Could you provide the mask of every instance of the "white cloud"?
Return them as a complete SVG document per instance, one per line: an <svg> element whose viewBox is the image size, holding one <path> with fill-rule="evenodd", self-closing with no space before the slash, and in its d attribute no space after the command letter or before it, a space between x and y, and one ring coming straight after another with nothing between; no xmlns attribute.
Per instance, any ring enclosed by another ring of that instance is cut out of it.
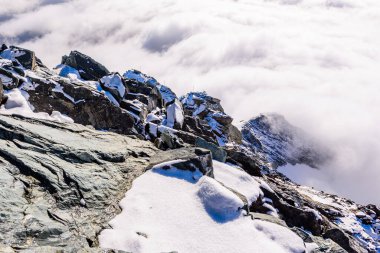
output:
<svg viewBox="0 0 380 253"><path fill-rule="evenodd" d="M110 69L122 72L130 68L137 68L168 84L179 94L194 90L205 90L214 96L221 98L226 111L234 116L236 120L247 119L262 112L278 112L283 114L293 123L309 131L337 151L337 159L324 170L335 184L331 188L337 192L364 202L370 201L380 204L377 194L380 190L380 118L379 114L380 46L380 2L376 0L219 0L196 0L192 1L157 0L153 1L129 0L88 0L60 1L15 0L10 4L0 4L7 7L0 12L0 38L34 50L41 59L51 67L60 62L60 57L74 49L82 51L98 60Z"/></svg>

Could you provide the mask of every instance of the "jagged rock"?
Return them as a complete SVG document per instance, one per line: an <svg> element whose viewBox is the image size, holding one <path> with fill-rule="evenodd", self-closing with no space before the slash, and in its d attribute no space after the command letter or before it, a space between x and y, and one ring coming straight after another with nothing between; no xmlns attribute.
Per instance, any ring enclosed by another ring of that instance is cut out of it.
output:
<svg viewBox="0 0 380 253"><path fill-rule="evenodd" d="M208 141L209 142L218 143L215 141L215 137L210 128L208 125L201 124L199 117L194 117L186 115L185 114L184 122L182 130L199 136Z"/></svg>
<svg viewBox="0 0 380 253"><path fill-rule="evenodd" d="M149 95L145 95L140 93L128 93L125 95L125 99L131 101L136 100L146 105L148 113L149 112L150 112L157 108L157 107L161 107L163 106L159 104L158 95L157 97L155 93L150 93Z"/></svg>
<svg viewBox="0 0 380 253"><path fill-rule="evenodd" d="M0 51L0 57L11 60L11 61L15 61L25 68L28 69L33 70L35 69L37 65L36 60L35 53L32 51L14 46L10 46L8 49L3 43L3 47Z"/></svg>
<svg viewBox="0 0 380 253"><path fill-rule="evenodd" d="M175 134L184 142L188 144L195 145L195 141L199 137L191 133L183 131L178 130Z"/></svg>
<svg viewBox="0 0 380 253"><path fill-rule="evenodd" d="M132 113L132 116L133 114L135 118L142 122L144 122L148 114L148 110L146 105L137 100L129 100L123 99L120 103L120 107Z"/></svg>
<svg viewBox="0 0 380 253"><path fill-rule="evenodd" d="M242 134L240 130L235 126L231 124L229 124L227 129L226 132L228 136L230 141L237 144L242 144Z"/></svg>
<svg viewBox="0 0 380 253"><path fill-rule="evenodd" d="M185 144L184 143L188 144L195 145L195 141L197 137L197 136L191 134L183 131L172 129L168 127L160 125L157 125L161 122L155 123L153 123L154 119L152 122L148 122L145 126L145 134L149 137L146 137L156 143L156 146L160 146L161 150L165 150L169 148L169 146L173 146L175 148L181 147ZM167 140L165 141L161 139L160 139L162 134L167 134L167 136L163 137ZM165 142L167 142L164 146L161 146ZM169 143L173 143L173 145L168 145ZM169 142L166 141L170 140Z"/></svg>
<svg viewBox="0 0 380 253"><path fill-rule="evenodd" d="M331 239L343 248L349 252L376 252L376 248L379 245L377 239L376 224L367 225L359 220L355 215L358 211L358 206L351 201L340 197L322 192L306 187L297 185L280 175L274 173L264 176L266 182L271 186L272 192L265 188L262 188L265 197L270 198L273 202L273 206L278 209L281 217L285 220L288 225L309 230L313 235ZM375 231L375 234L370 231ZM351 236L352 233L355 237Z"/></svg>
<svg viewBox="0 0 380 253"><path fill-rule="evenodd" d="M340 229L336 227L335 227L326 231L324 235L325 238L327 238L331 239L345 249L347 252L352 253L364 253L368 252L367 250L363 249L355 239L351 236L344 232Z"/></svg>
<svg viewBox="0 0 380 253"><path fill-rule="evenodd" d="M371 212L371 213L375 214L375 217L373 218L380 217L380 210L376 205L370 204L366 206L365 209L367 212Z"/></svg>
<svg viewBox="0 0 380 253"><path fill-rule="evenodd" d="M156 150L150 143L111 133L100 132L75 124L63 124L45 121L6 116L0 116L0 232L0 244L7 245L21 251L40 252L47 247L58 250L65 249L65 252L77 252L81 250L88 252L98 252L90 247L97 247L97 234L120 209L118 203L135 178L143 172L148 163L148 158L156 153Z"/></svg>
<svg viewBox="0 0 380 253"><path fill-rule="evenodd" d="M254 154L249 154L240 149L238 149L235 147L231 148L226 148L226 150L228 157L227 159L233 162L234 163L238 163L245 171L251 175L256 176L261 176L262 174L260 166L258 160L251 156Z"/></svg>
<svg viewBox="0 0 380 253"><path fill-rule="evenodd" d="M125 95L125 94L129 92L124 81L124 80L119 73L115 73L105 76L103 76L99 81L100 84L103 89L110 92L119 102L122 100Z"/></svg>
<svg viewBox="0 0 380 253"><path fill-rule="evenodd" d="M321 215L314 209L312 209L314 203L310 201L302 196L295 190L291 188L283 181L276 175L268 175L266 178L274 192L271 192L266 189L262 189L265 196L270 198L273 202L273 206L279 210L283 218L289 226L302 227L312 232L313 234L318 236L323 234L330 226L328 220Z"/></svg>
<svg viewBox="0 0 380 253"><path fill-rule="evenodd" d="M170 165L179 169L194 171L197 169L203 174L208 176L213 177L212 157L210 151L205 149L197 148L181 148L172 150L158 152L156 155L151 158L150 162L149 169L154 167L156 165L161 164L167 162L176 161ZM165 165L163 168L166 169Z"/></svg>
<svg viewBox="0 0 380 253"><path fill-rule="evenodd" d="M2 81L3 85L3 87L7 90L14 89L12 88L17 88L20 84L20 79L15 75L17 74L13 73L10 71L3 68L0 68L0 80Z"/></svg>
<svg viewBox="0 0 380 253"><path fill-rule="evenodd" d="M248 121L242 128L242 134L245 141L245 146L249 149L264 156L271 163L274 168L284 165L288 163L294 164L299 163L303 163L315 168L327 161L330 157L331 153L328 148L323 146L303 131L287 122L284 117L278 114L271 114L267 115L261 115Z"/></svg>
<svg viewBox="0 0 380 253"><path fill-rule="evenodd" d="M71 51L69 55L70 56L64 56L63 55L61 64L67 65L78 70L81 77L85 80L97 80L101 78L110 74L106 67L96 61L90 57L77 51Z"/></svg>
<svg viewBox="0 0 380 253"><path fill-rule="evenodd" d="M215 160L222 162L226 162L227 152L215 144L206 141L202 138L198 137L195 142L195 146L206 149L210 150L212 154L212 158Z"/></svg>
<svg viewBox="0 0 380 253"><path fill-rule="evenodd" d="M166 105L166 104L171 102L177 98L176 94L172 90L166 86L159 83L156 79L145 74L137 70L129 70L123 74L123 77L127 79L127 85L133 86L137 89L137 93L141 93L147 95L151 94L153 89L153 94L159 95L161 102L162 106ZM132 87L131 87L131 91L134 92Z"/></svg>
<svg viewBox="0 0 380 253"><path fill-rule="evenodd" d="M302 229L301 228L293 227L292 229L298 236L302 238L305 243L314 243L318 246L311 251L311 253L321 253L325 252L336 253L347 253L347 251L330 239L326 239L318 236L314 236Z"/></svg>
<svg viewBox="0 0 380 253"><path fill-rule="evenodd" d="M162 132L159 138L156 138L154 142L156 147L162 150L173 149L181 148L184 147L184 144L182 140L173 134L169 132Z"/></svg>
<svg viewBox="0 0 380 253"><path fill-rule="evenodd" d="M32 80L36 87L28 91L29 96L29 102L34 106L36 110L46 112L50 114L53 110L58 111L69 116L77 123L85 125L91 125L98 129L112 130L116 132L127 134L135 133L133 129L135 120L132 117L128 112L116 106L104 95L84 84L80 83L71 83L64 79L50 80L45 81L36 79L37 80Z"/></svg>
<svg viewBox="0 0 380 253"><path fill-rule="evenodd" d="M226 114L221 113L217 113L213 115L213 118L219 123L223 125L228 125L232 124L233 118L230 116Z"/></svg>
<svg viewBox="0 0 380 253"><path fill-rule="evenodd" d="M218 145L223 146L229 142L234 143L241 143L241 135L237 134L236 127L232 126L232 118L224 112L224 110L220 104L220 100L207 95L205 92L191 92L180 98L184 108L185 115L195 118L199 118L200 122L204 121L204 124L195 122L188 118L187 120L190 124L186 125L185 130L190 131L199 135L206 140L210 136L214 142L218 143Z"/></svg>

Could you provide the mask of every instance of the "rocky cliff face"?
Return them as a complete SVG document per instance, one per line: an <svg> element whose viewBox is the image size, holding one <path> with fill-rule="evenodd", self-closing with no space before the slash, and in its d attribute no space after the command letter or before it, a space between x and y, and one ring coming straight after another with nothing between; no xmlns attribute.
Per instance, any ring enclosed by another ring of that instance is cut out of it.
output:
<svg viewBox="0 0 380 253"><path fill-rule="evenodd" d="M326 146L307 135L303 130L292 125L281 115L277 114L271 114L267 115L261 115L246 122L242 128L242 133L244 141L244 146L254 153L261 155L263 159L271 163L271 167L275 168L284 165L288 163L292 164L303 163L308 165L311 167L316 168L330 159L333 154Z"/></svg>
<svg viewBox="0 0 380 253"><path fill-rule="evenodd" d="M172 166L181 170L194 172L200 171L203 176L219 180L214 175L213 159L241 168L254 177L253 184L260 182L260 194L250 201L249 194L222 183L222 187L238 197L242 210L254 219L277 224L297 234L306 243L303 252L380 252L380 211L375 205L361 206L349 200L294 184L274 169L287 163L305 163L316 168L331 156L327 149L308 137L303 131L292 126L280 115L259 116L247 122L240 131L232 124L233 118L225 113L220 101L202 92L195 92L179 97L168 87L160 83L155 79L136 70L130 70L122 74L112 72L93 59L76 51L64 56L61 63L53 70L48 69L31 51L15 47L2 46L0 52L0 182L0 252L102 252L99 246L98 234L109 227L108 222L120 212L119 202L131 186L134 179L153 167L161 165L165 170Z"/></svg>

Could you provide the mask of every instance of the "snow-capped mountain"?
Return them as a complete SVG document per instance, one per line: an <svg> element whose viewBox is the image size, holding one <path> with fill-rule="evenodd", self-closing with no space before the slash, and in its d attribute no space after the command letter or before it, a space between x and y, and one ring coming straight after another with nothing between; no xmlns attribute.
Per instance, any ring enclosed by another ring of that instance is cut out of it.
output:
<svg viewBox="0 0 380 253"><path fill-rule="evenodd" d="M303 163L317 168L333 155L323 144L309 137L306 132L291 125L280 114L262 115L245 122L241 131L233 125L233 118L224 112L221 101L202 92L193 92L179 97L168 87L155 79L137 70L128 70L124 73L112 72L92 58L74 50L51 71L30 50L2 45L0 54L0 252L114 252L118 250L136 252L380 252L380 210L374 205L363 206L343 198L294 183L276 170L280 165Z"/></svg>
<svg viewBox="0 0 380 253"><path fill-rule="evenodd" d="M244 145L253 152L262 155L265 160L269 161L274 168L284 165L288 163L292 164L303 163L315 168L324 163L333 155L329 148L318 142L301 129L290 124L282 115L276 114L269 114L267 115L261 115L250 120L243 125L241 130L244 141Z"/></svg>

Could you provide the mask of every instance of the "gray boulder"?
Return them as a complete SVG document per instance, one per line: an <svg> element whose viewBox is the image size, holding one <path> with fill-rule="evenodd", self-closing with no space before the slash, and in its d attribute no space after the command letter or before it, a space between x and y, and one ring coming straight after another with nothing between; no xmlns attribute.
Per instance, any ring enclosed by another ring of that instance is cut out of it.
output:
<svg viewBox="0 0 380 253"><path fill-rule="evenodd" d="M175 135L169 132L162 132L158 138L154 141L156 147L162 150L173 149L181 148L184 147L184 144L182 140Z"/></svg>
<svg viewBox="0 0 380 253"><path fill-rule="evenodd" d="M206 149L210 150L212 154L212 157L213 159L224 163L226 161L227 153L224 149L220 147L213 143L209 142L208 142L202 138L198 137L195 142L195 146Z"/></svg>
<svg viewBox="0 0 380 253"><path fill-rule="evenodd" d="M179 169L184 170L194 171L197 169L203 174L214 178L213 172L211 151L199 148L181 148L177 149L171 150L158 152L156 155L151 158L149 167L147 168L150 169L159 164L160 164L172 161L177 161L170 165ZM164 169L170 167L164 166Z"/></svg>

